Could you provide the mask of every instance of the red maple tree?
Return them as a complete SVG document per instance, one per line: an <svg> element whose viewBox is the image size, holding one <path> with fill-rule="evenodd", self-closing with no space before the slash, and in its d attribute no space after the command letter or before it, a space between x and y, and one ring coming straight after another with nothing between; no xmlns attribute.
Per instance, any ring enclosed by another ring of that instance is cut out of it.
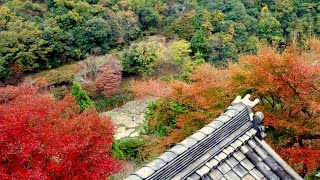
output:
<svg viewBox="0 0 320 180"><path fill-rule="evenodd" d="M115 172L121 167L120 163L112 158L110 152L110 148L113 138L113 126L109 119L99 117L97 113L93 110L87 110L80 114L76 114L78 108L75 102L71 97L67 97L62 100L57 101L50 97L44 95L38 94L34 88L23 85L15 90L19 93L5 103L0 104L0 177L4 179L71 179L98 179L107 178L110 174Z"/></svg>
<svg viewBox="0 0 320 180"><path fill-rule="evenodd" d="M102 90L104 95L107 97L109 97L118 93L120 87L122 76L122 67L120 63L117 59L111 59L108 61L100 68L94 83L97 90Z"/></svg>

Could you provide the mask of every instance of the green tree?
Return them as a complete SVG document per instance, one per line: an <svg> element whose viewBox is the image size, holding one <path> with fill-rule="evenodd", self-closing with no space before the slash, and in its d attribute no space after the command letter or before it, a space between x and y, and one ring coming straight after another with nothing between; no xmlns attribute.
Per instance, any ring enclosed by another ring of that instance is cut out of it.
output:
<svg viewBox="0 0 320 180"><path fill-rule="evenodd" d="M49 68L48 60L48 54L53 50L48 44L42 37L42 31L38 29L37 25L33 22L25 20L17 16L13 13L6 7L0 7L0 73L0 81L5 79L16 72L23 72L36 70Z"/></svg>
<svg viewBox="0 0 320 180"><path fill-rule="evenodd" d="M75 98L76 102L80 109L80 113L84 111L85 109L90 108L94 108L93 102L92 102L90 98L87 94L81 87L79 83L75 81L73 81L73 84L71 90L71 96Z"/></svg>
<svg viewBox="0 0 320 180"><path fill-rule="evenodd" d="M122 10L123 11L112 12L109 14L111 18L110 19L110 23L111 27L114 32L114 36L116 36L117 40L117 44L127 44L133 40L135 40L140 34L141 30L139 26L139 23L138 18L134 13L133 11L129 10L126 11Z"/></svg>
<svg viewBox="0 0 320 180"><path fill-rule="evenodd" d="M157 24L159 20L159 16L156 11L155 11L151 8L145 7L143 7L139 9L137 13L141 27L142 30L145 30L151 27L155 27Z"/></svg>
<svg viewBox="0 0 320 180"><path fill-rule="evenodd" d="M316 27L317 33L320 34L320 14L317 15Z"/></svg>
<svg viewBox="0 0 320 180"><path fill-rule="evenodd" d="M172 36L177 35L181 38L188 40L190 40L196 30L195 26L194 28L194 23L195 13L196 12L193 11L185 13L178 18L173 21L170 26L167 26L164 31L165 34L169 36Z"/></svg>
<svg viewBox="0 0 320 180"><path fill-rule="evenodd" d="M191 39L190 44L191 42L191 49L193 53L199 52L203 55L206 56L207 54L207 48L205 44L205 32L201 29L200 29L196 31Z"/></svg>
<svg viewBox="0 0 320 180"><path fill-rule="evenodd" d="M124 71L130 74L134 74L149 75L153 72L156 65L159 59L159 56L158 51L155 44L153 43L148 43L146 44L132 45L129 50L125 53L122 59L122 63Z"/></svg>
<svg viewBox="0 0 320 180"><path fill-rule="evenodd" d="M269 43L278 44L281 42L283 42L283 30L282 30L280 22L275 18L273 17L268 8L269 7L263 7L261 11L261 15L259 23L259 37L262 39L266 39Z"/></svg>
<svg viewBox="0 0 320 180"><path fill-rule="evenodd" d="M174 42L171 47L171 57L170 57L173 62L178 65L182 67L185 64L189 61L191 60L190 53L192 52L190 43L188 41L184 40L179 40L181 41Z"/></svg>

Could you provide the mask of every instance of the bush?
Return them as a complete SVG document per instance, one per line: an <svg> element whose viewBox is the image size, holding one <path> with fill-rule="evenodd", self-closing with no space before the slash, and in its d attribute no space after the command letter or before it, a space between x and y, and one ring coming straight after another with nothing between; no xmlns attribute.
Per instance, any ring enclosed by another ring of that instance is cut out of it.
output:
<svg viewBox="0 0 320 180"><path fill-rule="evenodd" d="M118 161L114 160L111 156L111 146L113 139L113 125L109 119L100 116L93 110L86 110L82 113L78 114L78 108L73 98L67 97L60 101L57 101L47 96L38 94L34 88L24 86L19 88L20 93L13 99L6 103L0 105L0 157L1 161L0 166L0 177L3 179L106 179L109 175L118 171L121 167Z"/></svg>
<svg viewBox="0 0 320 180"><path fill-rule="evenodd" d="M94 100L94 105L98 112L102 112L108 110L113 107L115 106L124 104L124 103L129 101L131 98L130 96L124 93L121 93L113 97L108 98L104 96L98 96L98 98Z"/></svg>
<svg viewBox="0 0 320 180"><path fill-rule="evenodd" d="M129 73L130 74L134 74L149 75L154 72L154 69L159 59L158 51L155 44L153 43L148 43L146 44L134 45L130 47L130 48L124 55L122 59L122 64L125 72Z"/></svg>
<svg viewBox="0 0 320 180"><path fill-rule="evenodd" d="M113 156L119 159L126 160L130 160L134 158L137 158L138 152L139 154L139 150L144 144L144 140L140 138L123 138L125 139L120 139L115 141L112 146L112 148Z"/></svg>
<svg viewBox="0 0 320 180"><path fill-rule="evenodd" d="M168 83L166 82L161 81L157 80L150 80L146 81L133 81L131 84L132 89L134 97L137 98L142 98L150 96L155 97L164 97L171 93L172 90Z"/></svg>
<svg viewBox="0 0 320 180"><path fill-rule="evenodd" d="M100 68L96 78L95 81L95 85L98 90L102 90L104 95L107 97L111 97L113 95L117 94L119 90L121 82L122 76L122 67L120 63L116 59L112 59L106 63Z"/></svg>

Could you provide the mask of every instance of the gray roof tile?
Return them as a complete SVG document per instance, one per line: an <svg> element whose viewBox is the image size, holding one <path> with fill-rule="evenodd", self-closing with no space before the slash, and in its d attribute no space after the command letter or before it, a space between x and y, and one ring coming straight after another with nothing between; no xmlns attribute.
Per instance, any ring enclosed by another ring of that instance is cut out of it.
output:
<svg viewBox="0 0 320 180"><path fill-rule="evenodd" d="M233 109L229 109L231 110L227 110L224 114L230 116L228 117L233 117L237 115L238 113L238 111Z"/></svg>
<svg viewBox="0 0 320 180"><path fill-rule="evenodd" d="M259 180L263 178L264 176L256 169L252 169L249 173L255 178Z"/></svg>
<svg viewBox="0 0 320 180"><path fill-rule="evenodd" d="M194 174L190 174L192 175L186 179L188 180L197 180L201 178L197 173L192 173Z"/></svg>
<svg viewBox="0 0 320 180"><path fill-rule="evenodd" d="M202 179L207 180L213 180L209 177L211 176L206 175L208 176L206 176Z"/></svg>
<svg viewBox="0 0 320 180"><path fill-rule="evenodd" d="M232 171L229 171L226 175L225 173L225 178L229 180L240 180L240 178L235 172L231 170Z"/></svg>
<svg viewBox="0 0 320 180"><path fill-rule="evenodd" d="M215 156L213 155L217 155L216 154L220 149L220 147L219 146L215 146L208 151L211 155Z"/></svg>
<svg viewBox="0 0 320 180"><path fill-rule="evenodd" d="M198 132L195 133L190 136L188 137L190 137L197 141L200 141L206 137L206 134L202 133L198 131Z"/></svg>
<svg viewBox="0 0 320 180"><path fill-rule="evenodd" d="M246 132L247 135L251 137L255 135L257 131L258 130L256 130L253 128Z"/></svg>
<svg viewBox="0 0 320 180"><path fill-rule="evenodd" d="M248 171L240 164L237 165L233 168L232 168L235 173L242 178L243 177L247 174L248 174Z"/></svg>
<svg viewBox="0 0 320 180"><path fill-rule="evenodd" d="M203 166L199 169L195 172L202 177L203 176L208 173L211 169L205 165Z"/></svg>
<svg viewBox="0 0 320 180"><path fill-rule="evenodd" d="M257 159L259 159L257 160L261 162L263 160L255 153L252 153L253 156Z"/></svg>
<svg viewBox="0 0 320 180"><path fill-rule="evenodd" d="M164 166L164 165L167 163L160 159L156 159L154 160L148 164L145 166L147 166L155 170L157 170Z"/></svg>
<svg viewBox="0 0 320 180"><path fill-rule="evenodd" d="M236 149L231 146L228 146L227 148L222 151L228 156L234 152L235 150Z"/></svg>
<svg viewBox="0 0 320 180"><path fill-rule="evenodd" d="M245 109L246 107L247 106L242 103L238 103L236 104L230 107L232 108L229 109L234 109L238 111L239 112Z"/></svg>
<svg viewBox="0 0 320 180"><path fill-rule="evenodd" d="M256 146L254 149L255 152L263 159L265 159L267 157L267 153L259 146Z"/></svg>
<svg viewBox="0 0 320 180"><path fill-rule="evenodd" d="M223 177L219 180L229 180L227 179L224 177Z"/></svg>
<svg viewBox="0 0 320 180"><path fill-rule="evenodd" d="M243 160L245 158L244 153L243 155L241 151L237 151L235 152L234 152L232 156L236 158L239 162Z"/></svg>
<svg viewBox="0 0 320 180"><path fill-rule="evenodd" d="M243 159L240 163L242 166L248 170L250 170L254 168L254 165L247 159Z"/></svg>
<svg viewBox="0 0 320 180"><path fill-rule="evenodd" d="M248 141L250 138L248 135L244 134L244 135L238 138L238 139L244 143Z"/></svg>
<svg viewBox="0 0 320 180"><path fill-rule="evenodd" d="M215 180L218 179L220 179L223 175L219 170L215 169L213 169L209 174L210 177Z"/></svg>
<svg viewBox="0 0 320 180"><path fill-rule="evenodd" d="M210 154L208 153L205 154L199 158L197 159L192 163L180 172L179 171L178 176L184 177L191 172L192 172L204 162L208 159L210 158Z"/></svg>
<svg viewBox="0 0 320 180"><path fill-rule="evenodd" d="M241 179L244 180L258 180L252 176L253 175L248 174L246 175Z"/></svg>
<svg viewBox="0 0 320 180"><path fill-rule="evenodd" d="M273 173L270 173L266 175L265 178L271 180L280 180L280 179L277 175Z"/></svg>
<svg viewBox="0 0 320 180"><path fill-rule="evenodd" d="M154 173L154 170L152 168L148 167L144 167L142 168L136 172L135 171L135 175L136 175L142 178L147 178L149 176L153 173Z"/></svg>
<svg viewBox="0 0 320 180"><path fill-rule="evenodd" d="M215 159L219 162L221 162L223 159L218 156L215 156L214 159Z"/></svg>
<svg viewBox="0 0 320 180"><path fill-rule="evenodd" d="M132 175L128 176L125 180L141 180L143 179L136 175Z"/></svg>
<svg viewBox="0 0 320 180"><path fill-rule="evenodd" d="M209 123L208 126L212 127L217 129L223 125L223 122L219 121L213 120L213 122Z"/></svg>
<svg viewBox="0 0 320 180"><path fill-rule="evenodd" d="M250 149L245 146L241 146L240 149L240 151L244 154L248 153L250 150Z"/></svg>
<svg viewBox="0 0 320 180"><path fill-rule="evenodd" d="M257 131L257 130L253 128L248 131L248 132L254 135L256 135Z"/></svg>
<svg viewBox="0 0 320 180"><path fill-rule="evenodd" d="M216 129L209 126L206 126L204 127L198 131L201 132L207 135L211 134L211 133Z"/></svg>
<svg viewBox="0 0 320 180"><path fill-rule="evenodd" d="M189 138L187 138L178 144L181 144L186 147L189 148L196 144L197 142L195 139L191 138L187 137Z"/></svg>
<svg viewBox="0 0 320 180"><path fill-rule="evenodd" d="M249 145L252 149L256 147L258 145L253 141L255 140L249 140L248 143Z"/></svg>
<svg viewBox="0 0 320 180"><path fill-rule="evenodd" d="M223 114L219 116L215 121L220 121L224 123L225 123L231 119L232 118L226 115Z"/></svg>
<svg viewBox="0 0 320 180"><path fill-rule="evenodd" d="M169 148L168 152L172 152L177 155L178 155L186 151L188 148L180 144L178 144L176 145L170 149Z"/></svg>
<svg viewBox="0 0 320 180"><path fill-rule="evenodd" d="M232 147L236 149L240 147L242 144L243 143L239 140L237 140L231 144Z"/></svg>
<svg viewBox="0 0 320 180"><path fill-rule="evenodd" d="M271 170L264 162L259 162L256 166L257 169L261 172L262 172L261 169L264 169L264 172L267 172Z"/></svg>
<svg viewBox="0 0 320 180"><path fill-rule="evenodd" d="M221 152L216 156L215 157L216 159L220 158L218 159L222 159L220 161L224 160L227 156L228 155L223 152ZM217 158L217 157L218 157L219 158Z"/></svg>
<svg viewBox="0 0 320 180"><path fill-rule="evenodd" d="M219 163L220 162L215 159L212 159L206 163L206 167L207 166L210 168L216 167Z"/></svg>
<svg viewBox="0 0 320 180"><path fill-rule="evenodd" d="M176 157L178 156L174 153L172 152L166 152L161 155L162 156L157 157L157 158L162 160L166 162L169 162Z"/></svg>
<svg viewBox="0 0 320 180"><path fill-rule="evenodd" d="M175 176L170 180L181 180L183 178L177 175Z"/></svg>
<svg viewBox="0 0 320 180"><path fill-rule="evenodd" d="M231 167L224 162L222 163L217 167L220 172L222 172L222 174L226 174L227 172L231 170Z"/></svg>
<svg viewBox="0 0 320 180"><path fill-rule="evenodd" d="M232 156L230 157L226 160L226 163L232 168L236 166L238 163L239 165L239 161Z"/></svg>

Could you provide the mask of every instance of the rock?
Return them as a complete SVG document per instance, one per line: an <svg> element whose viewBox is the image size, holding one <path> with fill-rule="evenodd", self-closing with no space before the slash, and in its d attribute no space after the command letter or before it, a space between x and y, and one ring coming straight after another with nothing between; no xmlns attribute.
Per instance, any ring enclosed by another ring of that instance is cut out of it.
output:
<svg viewBox="0 0 320 180"><path fill-rule="evenodd" d="M113 110L102 113L103 114L100 115L109 117L116 127L115 138L118 139L126 137L135 137L139 136L139 130L138 132L139 127L143 124L144 120L145 113L147 109L147 106L155 99L153 98L147 98L149 99L137 100L131 101L122 106L123 107L113 109Z"/></svg>
<svg viewBox="0 0 320 180"><path fill-rule="evenodd" d="M133 132L135 133L131 133L130 136L131 137L135 137L139 136L139 132Z"/></svg>

